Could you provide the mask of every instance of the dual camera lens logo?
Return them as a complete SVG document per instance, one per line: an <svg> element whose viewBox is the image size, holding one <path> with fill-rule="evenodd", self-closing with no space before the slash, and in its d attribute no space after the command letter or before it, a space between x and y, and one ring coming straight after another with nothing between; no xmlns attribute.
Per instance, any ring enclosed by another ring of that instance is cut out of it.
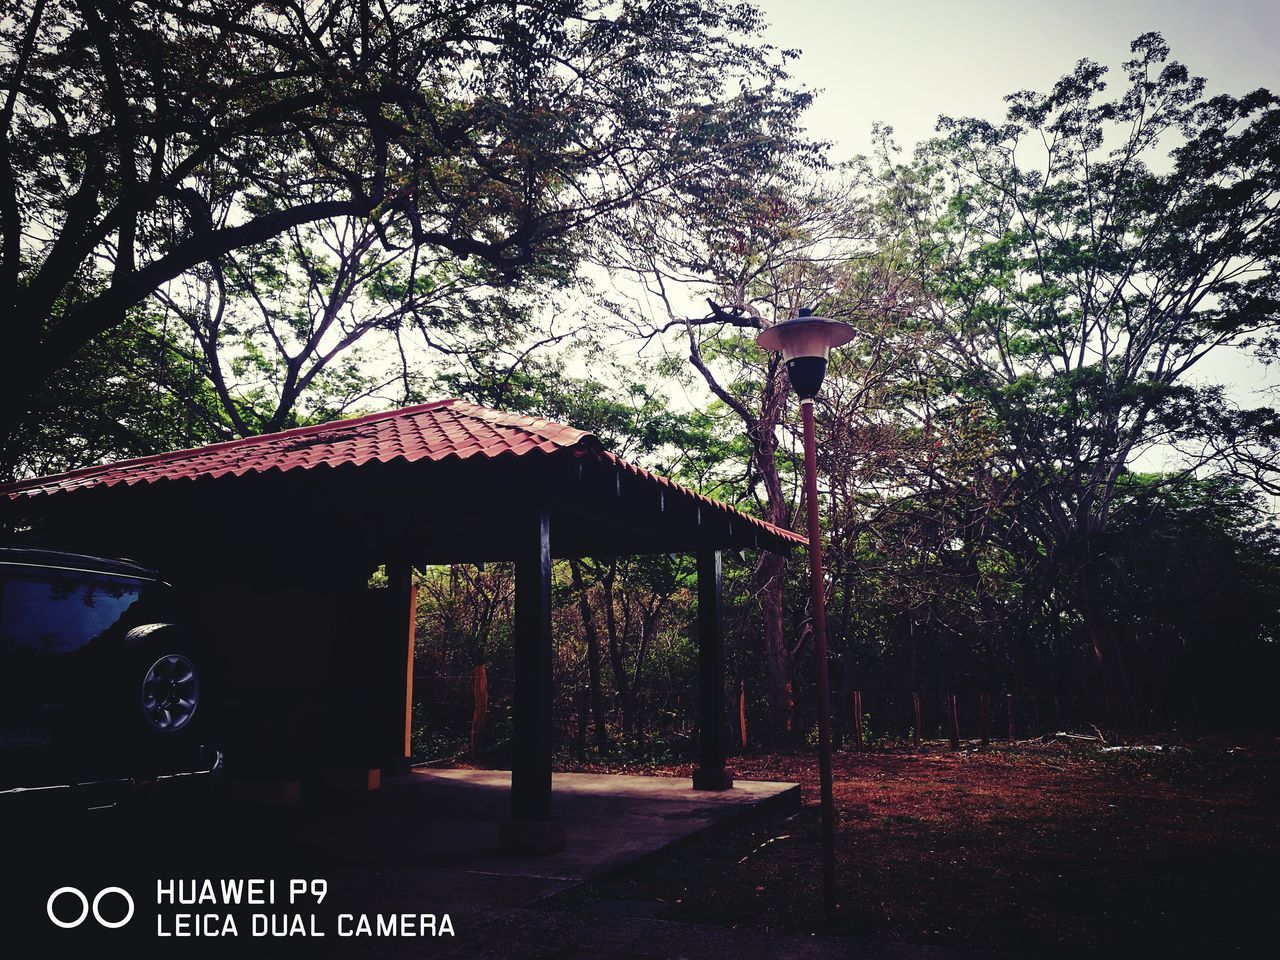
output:
<svg viewBox="0 0 1280 960"><path fill-rule="evenodd" d="M47 901L46 909L49 920L58 927L68 929L79 927L87 918L91 911L98 924L107 929L117 929L127 925L134 915L135 905L131 895L121 887L109 886L102 889L94 896L91 902L83 891L73 886L63 886L53 891ZM112 893L124 901L125 912L121 919L106 919L101 912L101 905ZM61 899L69 899L79 901L79 915L71 920L60 919L55 913L55 905Z"/></svg>

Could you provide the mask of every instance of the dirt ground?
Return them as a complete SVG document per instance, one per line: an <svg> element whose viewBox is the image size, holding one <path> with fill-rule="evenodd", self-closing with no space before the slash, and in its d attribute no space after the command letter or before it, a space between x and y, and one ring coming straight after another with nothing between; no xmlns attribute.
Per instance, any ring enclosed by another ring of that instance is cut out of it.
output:
<svg viewBox="0 0 1280 960"><path fill-rule="evenodd" d="M1014 955L1221 955L1271 940L1280 845L1280 740L1256 737L1238 740L1200 740L1161 754L1101 753L1096 746L1029 743L952 751L944 744L836 756L834 767L840 911L834 924L822 919L817 770L813 753L769 753L734 758L735 773L742 779L794 780L802 783L805 809L790 820L759 823L686 843L576 894L556 906L574 911L633 912L667 919L993 950ZM687 775L687 767L643 771Z"/></svg>

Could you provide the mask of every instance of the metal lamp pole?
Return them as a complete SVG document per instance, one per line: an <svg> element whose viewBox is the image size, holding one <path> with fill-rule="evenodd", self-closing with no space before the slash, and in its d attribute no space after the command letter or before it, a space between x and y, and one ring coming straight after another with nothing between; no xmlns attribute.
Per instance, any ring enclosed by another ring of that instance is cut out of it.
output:
<svg viewBox="0 0 1280 960"><path fill-rule="evenodd" d="M818 682L819 769L820 776L824 911L828 919L833 919L836 913L835 814L833 791L830 711L830 693L821 533L817 485L815 424L812 398L801 399L804 438L805 488L808 527L810 582L813 611Z"/></svg>
<svg viewBox="0 0 1280 960"><path fill-rule="evenodd" d="M830 721L830 692L821 532L817 479L815 424L813 404L824 377L830 348L850 342L854 334L853 328L843 322L812 316L808 309L801 309L798 317L774 325L761 333L757 339L762 348L783 352L792 385L800 399L803 423L805 486L811 588L818 681L819 768L820 779L824 910L827 919L834 919L836 913L835 812L833 793Z"/></svg>

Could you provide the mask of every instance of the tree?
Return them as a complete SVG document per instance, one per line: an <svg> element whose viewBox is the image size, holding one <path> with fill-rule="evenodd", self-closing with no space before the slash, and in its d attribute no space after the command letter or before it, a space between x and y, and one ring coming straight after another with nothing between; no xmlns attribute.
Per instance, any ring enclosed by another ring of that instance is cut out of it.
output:
<svg viewBox="0 0 1280 960"><path fill-rule="evenodd" d="M558 344L567 334L539 335L540 317L557 318L545 306L548 286L528 274L518 282L503 282L481 263L463 261L411 243L386 250L379 244L380 227L372 221L349 218L294 227L272 242L228 254L157 290L153 298L192 332L201 370L235 434L244 436L280 430L298 423L329 420L376 395L394 395L401 404L416 402L436 387L441 366L454 369L515 351L517 365L538 347Z"/></svg>
<svg viewBox="0 0 1280 960"><path fill-rule="evenodd" d="M1280 536L1260 494L1235 478L1223 475L1169 486L1156 474L1134 474L1122 480L1110 528L1100 550L1109 616L1125 625L1135 661L1143 668L1135 673L1147 722L1167 724L1179 719L1219 726L1261 722L1267 714L1275 662L1275 639L1280 628Z"/></svg>
<svg viewBox="0 0 1280 960"><path fill-rule="evenodd" d="M229 439L232 435L222 413L218 399L204 377L202 361L180 322L140 311L126 323L116 327L76 354L71 363L42 384L35 403L42 416L23 421L13 441L23 452L23 469L33 475L51 474L113 460L147 455Z"/></svg>
<svg viewBox="0 0 1280 960"><path fill-rule="evenodd" d="M0 357L0 463L11 471L19 455L11 438L31 416L40 386L154 291L207 263L317 221L355 217L372 225L383 248L410 245L485 265L507 279L533 267L566 272L582 251L582 232L596 220L722 159L726 129L749 137L749 124L734 126L754 90L776 87L785 77L771 50L758 42L761 20L753 7L714 0L627 4L598 0L427 2L175 0L6 0L0 11L0 278L6 347Z"/></svg>
<svg viewBox="0 0 1280 960"><path fill-rule="evenodd" d="M597 746L605 744L600 702L600 650L602 646L609 663L622 718L622 735L638 739L643 738L642 703L638 695L643 688L647 663L653 656L662 625L678 594L686 590L692 571L687 557L661 555L649 557L611 558L606 561L570 561L570 571L583 635L587 643L589 675ZM583 576L584 571L592 576L590 585Z"/></svg>
<svg viewBox="0 0 1280 960"><path fill-rule="evenodd" d="M955 390L989 416L1004 441L992 455L1016 488L1017 521L1008 531L1015 553L1034 555L1071 582L1116 710L1130 702L1121 638L1105 616L1097 544L1108 527L1119 483L1136 458L1159 445L1206 441L1220 462L1234 449L1249 447L1254 469L1275 467L1276 416L1271 410L1232 411L1220 388L1193 385L1188 378L1210 354L1238 348L1266 358L1276 346L1280 245L1280 109L1269 91L1203 99L1203 82L1175 63L1158 33L1134 40L1123 92L1107 99L1104 67L1084 59L1047 94L1013 93L1005 123L942 118L942 137L926 146L912 170L890 172L891 188L918 217L914 238L924 262L934 318L950 332L947 350ZM1166 481L1186 480L1211 459L1200 456Z"/></svg>
<svg viewBox="0 0 1280 960"><path fill-rule="evenodd" d="M484 566L454 564L448 566L428 567L416 577L418 592L417 623L422 632L440 645L433 653L445 663L447 669L464 672L486 663L494 656L494 647L509 647L514 605L514 574L509 564L495 564Z"/></svg>
<svg viewBox="0 0 1280 960"><path fill-rule="evenodd" d="M859 361L847 366L847 401L863 412L874 385L894 364L899 347L894 335L901 312L890 304L895 290L871 263L874 224L858 170L827 184L816 177L824 162L819 147L797 138L789 116L779 118L771 136L750 158L714 182L690 185L681 205L640 204L629 214L632 222L614 232L620 239L610 261L614 270L630 276L638 290L627 297L625 289L602 300L632 334L685 354L738 440L729 457L740 471L723 490L778 527L791 527L798 499L795 438L786 428L791 389L780 357L760 350L754 339L761 329L795 314L801 306L815 306L828 315L856 320L860 328ZM795 661L809 635L808 628L788 632L784 607L785 557L762 551L756 562L755 575L774 734L780 736L793 729Z"/></svg>

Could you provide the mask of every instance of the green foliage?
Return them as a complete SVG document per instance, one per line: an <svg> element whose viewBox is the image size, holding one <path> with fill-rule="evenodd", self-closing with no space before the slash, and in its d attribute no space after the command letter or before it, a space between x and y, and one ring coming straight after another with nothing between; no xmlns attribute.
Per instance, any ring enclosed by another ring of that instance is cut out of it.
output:
<svg viewBox="0 0 1280 960"><path fill-rule="evenodd" d="M1005 457L1040 524L1062 543L1088 537L1106 522L1117 481L1136 452L1154 440L1202 438L1213 426L1195 410L1213 404L1215 388L1191 386L1187 375L1211 350L1254 350L1268 356L1277 341L1276 197L1280 184L1280 110L1269 92L1202 99L1203 83L1174 61L1159 34L1145 34L1134 42L1123 91L1108 99L1103 68L1085 59L1047 93L1011 94L1006 122L942 118L943 137L923 149L911 180L917 193L932 179L951 195L920 241L934 266L928 285L962 337L953 353L960 393L988 410L1007 437ZM1179 436L1179 425L1195 420L1196 429ZM1254 438L1272 450L1268 436Z"/></svg>
<svg viewBox="0 0 1280 960"><path fill-rule="evenodd" d="M1112 530L1104 548L1117 607L1130 617L1145 649L1165 643L1194 650L1200 656L1226 659L1245 668L1256 646L1274 644L1280 636L1280 535L1262 497L1235 478L1219 476L1196 482L1171 484L1161 475L1134 475L1125 479Z"/></svg>
<svg viewBox="0 0 1280 960"><path fill-rule="evenodd" d="M175 325L138 310L128 320L76 354L69 365L42 384L36 401L43 416L24 420L17 426L13 441L25 451L20 464L11 464L6 479L19 473L33 475L50 474L118 459L152 454L228 439L233 435L212 390L200 374L200 361Z"/></svg>

